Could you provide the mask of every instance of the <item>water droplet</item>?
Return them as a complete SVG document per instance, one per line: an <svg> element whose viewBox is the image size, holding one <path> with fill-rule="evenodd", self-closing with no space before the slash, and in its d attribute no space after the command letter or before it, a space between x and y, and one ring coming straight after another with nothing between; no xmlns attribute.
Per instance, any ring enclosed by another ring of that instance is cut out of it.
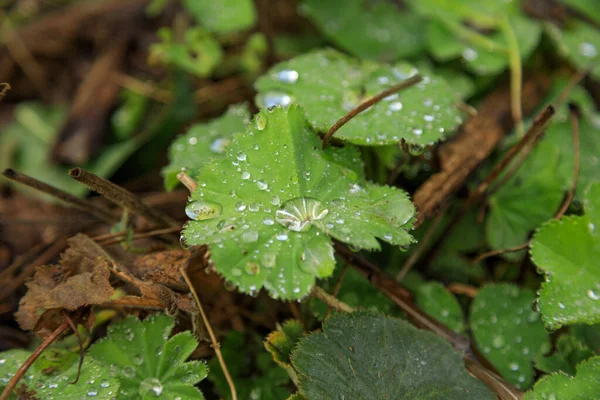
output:
<svg viewBox="0 0 600 400"><path fill-rule="evenodd" d="M222 138L217 138L212 142L210 146L210 150L215 153L220 154L224 153L231 142L231 140Z"/></svg>
<svg viewBox="0 0 600 400"><path fill-rule="evenodd" d="M276 73L276 79L282 82L287 83L293 84L294 83L298 80L299 76L298 72L294 70L290 70L286 69L280 71Z"/></svg>
<svg viewBox="0 0 600 400"><path fill-rule="evenodd" d="M308 272L319 277L329 276L335 267L335 263L334 250L330 243L316 239L310 242L306 247L301 256L300 268L307 272Z"/></svg>
<svg viewBox="0 0 600 400"><path fill-rule="evenodd" d="M240 150L237 154L237 159L240 161L246 161L247 157L245 153L241 151Z"/></svg>
<svg viewBox="0 0 600 400"><path fill-rule="evenodd" d="M425 147L418 144L408 144L408 152L413 156L419 156L423 154Z"/></svg>
<svg viewBox="0 0 600 400"><path fill-rule="evenodd" d="M135 375L135 371L132 367L128 366L126 366L121 371L124 376L128 378L133 378Z"/></svg>
<svg viewBox="0 0 600 400"><path fill-rule="evenodd" d="M288 234L284 232L283 232L276 235L277 240L282 241L286 241L288 238Z"/></svg>
<svg viewBox="0 0 600 400"><path fill-rule="evenodd" d="M261 180L259 180L255 183L257 183L257 188L258 186L259 190L264 190L268 189L268 184L265 182Z"/></svg>
<svg viewBox="0 0 600 400"><path fill-rule="evenodd" d="M395 101L388 106L388 110L391 111L398 111L402 110L403 106L403 104L399 101Z"/></svg>
<svg viewBox="0 0 600 400"><path fill-rule="evenodd" d="M247 207L245 203L241 202L237 202L235 205L235 209L240 212L244 211L246 208Z"/></svg>
<svg viewBox="0 0 600 400"><path fill-rule="evenodd" d="M98 392L99 391L91 389L93 390L88 391L87 394L88 397L94 397L98 395Z"/></svg>
<svg viewBox="0 0 600 400"><path fill-rule="evenodd" d="M106 379L102 380L102 381L100 385L102 388L106 388L109 387L110 383L107 379Z"/></svg>
<svg viewBox="0 0 600 400"><path fill-rule="evenodd" d="M269 108L279 106L287 107L293 102L293 98L288 94L283 92L269 91L270 92L260 93L257 97L257 101L258 105L262 108Z"/></svg>
<svg viewBox="0 0 600 400"><path fill-rule="evenodd" d="M503 337L499 335L495 335L492 341L492 345L496 348L498 348L498 349L504 346L505 342L504 338Z"/></svg>
<svg viewBox="0 0 600 400"><path fill-rule="evenodd" d="M590 299L595 300L600 300L600 294L596 292L595 291L590 289L590 290L587 291L587 295Z"/></svg>
<svg viewBox="0 0 600 400"><path fill-rule="evenodd" d="M241 270L237 268L233 268L231 271L231 273L234 277L238 277L242 275L242 271Z"/></svg>
<svg viewBox="0 0 600 400"><path fill-rule="evenodd" d="M273 196L270 202L273 205L278 205L280 202L280 197L276 195L277 196Z"/></svg>
<svg viewBox="0 0 600 400"><path fill-rule="evenodd" d="M261 131L265 129L267 124L267 119L264 115L260 114L257 114L254 119L254 123L257 129Z"/></svg>
<svg viewBox="0 0 600 400"><path fill-rule="evenodd" d="M584 56L584 57L593 58L597 56L598 52L595 46L592 44L588 42L584 42L579 44L578 49L580 54Z"/></svg>
<svg viewBox="0 0 600 400"><path fill-rule="evenodd" d="M509 368L513 371L515 371L519 370L519 365L516 363L514 362L509 364Z"/></svg>
<svg viewBox="0 0 600 400"><path fill-rule="evenodd" d="M274 220L269 217L263 220L264 225L265 225L269 226L274 224Z"/></svg>
<svg viewBox="0 0 600 400"><path fill-rule="evenodd" d="M272 253L267 253L263 254L263 265L267 268L272 268L274 265L275 267L276 258L276 254Z"/></svg>
<svg viewBox="0 0 600 400"><path fill-rule="evenodd" d="M250 179L251 175L248 171L243 171L241 175L241 179L246 180Z"/></svg>
<svg viewBox="0 0 600 400"><path fill-rule="evenodd" d="M430 115L424 115L424 120L428 122L432 122L434 120L434 116Z"/></svg>
<svg viewBox="0 0 600 400"><path fill-rule="evenodd" d="M259 204L255 203L251 203L249 206L249 211L253 212L257 212L261 209L260 208Z"/></svg>
<svg viewBox="0 0 600 400"><path fill-rule="evenodd" d="M143 397L149 395L153 397L159 397L163 391L163 387L160 381L156 378L147 378L140 383L139 394Z"/></svg>
<svg viewBox="0 0 600 400"><path fill-rule="evenodd" d="M188 139L188 143L191 145L196 145L198 143L198 139L195 137L191 137Z"/></svg>
<svg viewBox="0 0 600 400"><path fill-rule="evenodd" d="M246 264L244 269L247 274L250 275L255 275L259 273L260 272L260 268L258 264L254 262L248 261Z"/></svg>
<svg viewBox="0 0 600 400"><path fill-rule="evenodd" d="M258 240L259 234L257 231L247 231L242 234L242 241L247 242L245 243L250 243L254 242Z"/></svg>
<svg viewBox="0 0 600 400"><path fill-rule="evenodd" d="M323 206L321 202L313 198L301 197L303 198L296 198L286 201L276 213L276 221L291 230L298 232L307 231L310 227L313 221L323 219L328 214L328 210Z"/></svg>
<svg viewBox="0 0 600 400"><path fill-rule="evenodd" d="M218 203L211 202L203 200L196 200L188 203L185 209L186 214L190 219L197 220L203 220L212 219L218 217L222 212L222 205Z"/></svg>
<svg viewBox="0 0 600 400"><path fill-rule="evenodd" d="M465 48L462 53L463 58L468 61L474 61L478 56L477 52L474 49L470 48Z"/></svg>
<svg viewBox="0 0 600 400"><path fill-rule="evenodd" d="M413 134L418 135L416 136L421 136L423 132L423 130L421 129L416 128L412 130Z"/></svg>

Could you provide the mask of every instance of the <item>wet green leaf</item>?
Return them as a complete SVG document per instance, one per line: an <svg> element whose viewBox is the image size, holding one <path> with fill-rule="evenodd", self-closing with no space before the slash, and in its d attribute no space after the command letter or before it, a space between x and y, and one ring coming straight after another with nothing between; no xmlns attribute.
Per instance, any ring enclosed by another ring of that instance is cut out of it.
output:
<svg viewBox="0 0 600 400"><path fill-rule="evenodd" d="M546 373L552 373L561 371L569 375L574 376L576 372L576 366L581 362L593 356L595 352L575 336L570 334L563 334L558 339L556 345L556 350L551 354L547 355L537 354L535 361L535 368Z"/></svg>
<svg viewBox="0 0 600 400"><path fill-rule="evenodd" d="M183 400L190 399L204 399L202 393L194 386L207 376L208 370L205 364L199 361L186 361L199 344L189 330L170 337L174 324L173 318L166 315L154 314L141 321L132 316L126 317L123 321L111 324L108 329L108 335L90 347L89 354L110 369L112 376L120 381L119 398L152 397L167 399L179 398Z"/></svg>
<svg viewBox="0 0 600 400"><path fill-rule="evenodd" d="M556 25L547 24L546 29L550 36L554 41L559 52L571 62L577 69L584 70L589 70L589 74L593 77L600 78L600 33L597 28L582 21L571 21L565 29L559 29Z"/></svg>
<svg viewBox="0 0 600 400"><path fill-rule="evenodd" d="M257 18L256 11L252 0L184 0L183 3L188 12L196 19L199 24L209 31L214 33L221 34L233 33L248 29L255 25Z"/></svg>
<svg viewBox="0 0 600 400"><path fill-rule="evenodd" d="M265 340L265 348L270 352L273 357L274 361L283 367L291 367L290 357L295 346L298 341L305 334L304 329L300 321L294 320L287 320L282 325L278 325L276 330L270 333Z"/></svg>
<svg viewBox="0 0 600 400"><path fill-rule="evenodd" d="M264 286L271 296L286 299L298 299L308 294L317 277L322 278L330 276L335 266L331 237L361 249L380 250L378 238L395 245L408 246L413 240L408 232L415 210L406 193L399 189L374 185L365 181L358 152L354 147L322 149L320 139L307 125L301 107L292 106L286 110L280 107L257 114L246 133L235 136L224 160L215 160L204 167L199 174L199 188L191 195L192 201L186 209L191 220L184 229L183 236L187 245L208 244L215 269L244 293L254 293Z"/></svg>
<svg viewBox="0 0 600 400"><path fill-rule="evenodd" d="M543 271L546 281L542 285L539 295L538 303L545 322L548 327L554 329L566 324L587 323L600 323L600 265L597 261L600 257L600 239L598 227L600 223L600 183L593 183L586 191L584 204L585 216L569 216L546 223L536 232L531 245L531 257L535 264Z"/></svg>
<svg viewBox="0 0 600 400"><path fill-rule="evenodd" d="M162 171L167 190L172 190L179 182L176 177L179 172L184 171L193 177L197 176L199 170L211 160L225 157L225 153L235 133L243 132L249 123L250 115L247 104L232 105L224 115L206 123L196 124L189 128L187 132L174 140L169 149L169 158L170 162Z"/></svg>
<svg viewBox="0 0 600 400"><path fill-rule="evenodd" d="M278 105L286 106L296 102L304 107L307 119L315 130L325 133L341 117L367 99L420 72L410 64L402 63L391 66L359 62L333 50L321 50L302 55L276 65L264 76L258 79L255 85L258 91L257 102L262 109ZM335 138L362 145L383 145L397 143L403 139L418 147L433 143L451 134L462 121L460 114L455 106L458 99L453 89L439 76L425 74L423 82L390 96L354 117L336 132Z"/></svg>
<svg viewBox="0 0 600 400"><path fill-rule="evenodd" d="M310 0L302 0L301 12L310 18L313 23L338 47L360 58L384 61L395 61L402 57L417 55L424 47L424 34L421 28L422 22L420 18L413 13L400 10L394 3L386 1L366 2L359 0L332 0L328 1Z"/></svg>
<svg viewBox="0 0 600 400"><path fill-rule="evenodd" d="M122 140L129 138L136 133L136 129L138 128L147 109L149 98L141 94L133 92L124 88L120 95L122 103L112 116L111 120L113 131L118 138Z"/></svg>
<svg viewBox="0 0 600 400"><path fill-rule="evenodd" d="M485 228L488 242L492 249L506 249L520 245L526 241L530 232L552 217L558 209L563 198L563 189L560 181L556 178L558 167L558 158L559 150L550 143L542 142L536 146L516 173L493 195L489 199L490 210L487 216ZM507 253L502 256L512 259L521 256L514 253Z"/></svg>
<svg viewBox="0 0 600 400"><path fill-rule="evenodd" d="M19 382L19 386L25 385L28 391L34 391L37 398L44 399L60 398L65 399L79 399L91 397L96 399L107 400L114 399L119 390L119 381L109 373L109 369L90 357L85 358L77 384L70 384L76 379L78 368L78 357L71 354L65 353L48 369L48 365L42 360L36 361ZM0 354L0 386L5 387L14 374L32 354L28 350L14 349Z"/></svg>
<svg viewBox="0 0 600 400"><path fill-rule="evenodd" d="M416 329L405 321L364 312L358 312L350 314L336 313L324 324L323 332L311 334L302 339L293 354L292 362L298 372L300 393L311 400L342 398L358 400L365 399L407 399L482 400L495 398L485 385L468 374L459 353L455 352L447 342L432 333Z"/></svg>
<svg viewBox="0 0 600 400"><path fill-rule="evenodd" d="M470 319L471 328L477 347L506 380L521 388L527 388L532 385L534 376L533 361L537 354L547 352L550 348L549 336L540 318L540 314L532 310L535 299L534 293L528 289L520 289L516 286L511 284L490 284L483 287L478 293L471 306Z"/></svg>
<svg viewBox="0 0 600 400"><path fill-rule="evenodd" d="M544 377L537 382L533 389L525 394L522 400L557 400L561 399L578 400L587 400L596 398L600 390L600 381L598 378L600 375L600 357L595 357L580 364L577 368L577 373L574 378L566 374L560 373Z"/></svg>
<svg viewBox="0 0 600 400"><path fill-rule="evenodd" d="M441 284L437 282L428 282L418 286L415 292L415 303L426 313L455 332L462 333L465 329L463 312L455 296L451 293Z"/></svg>

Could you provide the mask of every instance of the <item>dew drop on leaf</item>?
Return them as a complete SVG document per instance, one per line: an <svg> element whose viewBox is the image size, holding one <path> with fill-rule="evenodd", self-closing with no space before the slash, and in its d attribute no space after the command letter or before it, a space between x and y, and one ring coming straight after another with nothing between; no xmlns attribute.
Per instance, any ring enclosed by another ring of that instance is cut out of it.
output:
<svg viewBox="0 0 600 400"><path fill-rule="evenodd" d="M247 261L245 268L244 267L245 272L249 275L255 275L259 273L260 272L260 268L258 264L254 262L250 261L248 263Z"/></svg>
<svg viewBox="0 0 600 400"><path fill-rule="evenodd" d="M296 82L298 80L299 76L298 72L294 70L285 69L276 73L276 79L284 83L287 83L292 84Z"/></svg>
<svg viewBox="0 0 600 400"><path fill-rule="evenodd" d="M318 220L323 219L328 213L328 209L323 206L321 202L313 198L301 197L303 198L296 198L286 201L276 213L276 218L277 222L293 231L300 232L307 231L310 227L312 222Z"/></svg>
<svg viewBox="0 0 600 400"><path fill-rule="evenodd" d="M163 387L160 381L156 378L147 378L140 383L139 394L143 397L149 396L154 397L159 397L163 391Z"/></svg>
<svg viewBox="0 0 600 400"><path fill-rule="evenodd" d="M258 240L259 234L257 231L249 230L251 231L247 231L242 234L242 241L249 243L255 242Z"/></svg>
<svg viewBox="0 0 600 400"><path fill-rule="evenodd" d="M229 139L221 138L217 138L212 142L210 146L210 150L215 153L220 154L224 153L229 145L231 141Z"/></svg>
<svg viewBox="0 0 600 400"><path fill-rule="evenodd" d="M218 203L211 202L203 200L190 201L186 206L185 211L188 218L195 220L205 220L215 218L222 214L222 205Z"/></svg>
<svg viewBox="0 0 600 400"><path fill-rule="evenodd" d="M257 101L258 105L262 108L269 108L277 106L281 106L286 107L290 105L293 101L292 97L288 94L283 92L273 91L269 91L264 93L260 93L257 97ZM256 125L259 130L263 130L257 124ZM266 118L265 120L265 127L266 125Z"/></svg>

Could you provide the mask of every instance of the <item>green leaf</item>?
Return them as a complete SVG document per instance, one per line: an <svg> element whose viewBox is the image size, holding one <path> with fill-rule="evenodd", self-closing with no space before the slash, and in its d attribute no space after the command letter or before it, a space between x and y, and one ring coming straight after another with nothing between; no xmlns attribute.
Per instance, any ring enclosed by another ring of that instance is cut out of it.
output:
<svg viewBox="0 0 600 400"><path fill-rule="evenodd" d="M546 352L550 349L549 336L541 322L539 314L531 309L535 300L533 292L527 289L519 289L516 285L506 284L491 284L483 287L478 293L471 306L470 323L472 331L477 347L482 353L494 366L501 375L508 381L521 388L528 388L533 383L534 373L532 363L537 354Z"/></svg>
<svg viewBox="0 0 600 400"><path fill-rule="evenodd" d="M166 190L172 190L178 183L177 174L182 171L186 171L193 177L197 176L200 169L211 160L225 157L225 153L235 133L244 131L249 122L250 114L246 104L237 104L229 107L225 114L207 123L194 124L186 133L176 138L170 146L168 155L170 163L161 171L165 181Z"/></svg>
<svg viewBox="0 0 600 400"><path fill-rule="evenodd" d="M274 362L271 356L262 345L260 337L235 331L230 331L221 343L223 356L228 367L231 376L235 383L238 399L282 400L289 396L291 392L288 388L291 382L287 373ZM224 399L231 400L230 389L217 359L213 357L209 362L211 373L209 378L215 385L216 392Z"/></svg>
<svg viewBox="0 0 600 400"><path fill-rule="evenodd" d="M423 311L455 332L462 333L465 329L463 312L454 294L445 289L443 285L437 282L428 282L418 286L414 293L415 295L415 302Z"/></svg>
<svg viewBox="0 0 600 400"><path fill-rule="evenodd" d="M350 314L336 313L324 324L323 332L311 334L301 340L292 357L293 364L298 372L300 393L311 400L342 398L357 400L366 399L413 399L475 400L494 399L494 395L481 382L470 376L465 369L460 354L454 351L448 343L430 332L419 330L401 320L363 312L358 312Z"/></svg>
<svg viewBox="0 0 600 400"><path fill-rule="evenodd" d="M554 329L566 324L584 323L591 324L600 322L600 264L596 261L600 259L600 238L597 227L600 226L600 183L594 183L587 189L584 201L585 215L564 217L559 220L553 220L542 226L534 236L531 246L531 257L535 264L544 272L546 281L542 284L538 301L540 310L548 327Z"/></svg>
<svg viewBox="0 0 600 400"><path fill-rule="evenodd" d="M536 357L535 362L536 369L548 373L552 373L561 371L569 375L574 376L576 372L576 366L581 362L593 356L594 352L575 336L570 334L563 334L558 339L556 345L556 349L553 354L543 356L540 352Z"/></svg>
<svg viewBox="0 0 600 400"><path fill-rule="evenodd" d="M289 320L280 325L277 326L277 330L270 333L266 339L264 344L266 349L270 352L275 362L285 368L291 367L291 363L290 359L294 348L296 344L305 333L301 322L296 320Z"/></svg>
<svg viewBox="0 0 600 400"><path fill-rule="evenodd" d="M183 5L187 10L197 21L201 25L209 31L214 33L221 34L232 33L248 29L255 25L257 18L256 11L252 0L184 0Z"/></svg>
<svg viewBox="0 0 600 400"><path fill-rule="evenodd" d="M600 376L600 357L595 357L580 364L577 369L577 374L574 378L565 374L559 373L544 377L537 382L533 389L525 394L522 400L557 400L561 399L578 400L587 400L596 398L600 390L600 381L597 376Z"/></svg>
<svg viewBox="0 0 600 400"><path fill-rule="evenodd" d="M175 322L171 316L156 314L147 317L143 322L132 316L109 326L107 337L98 341L89 350L90 355L108 367L115 378L119 379L121 385L119 395L128 398L150 396L165 399L203 399L202 393L193 386L207 376L208 370L205 364L199 361L185 361L195 349L198 343L191 332L186 331L169 338Z"/></svg>
<svg viewBox="0 0 600 400"><path fill-rule="evenodd" d="M581 21L570 21L569 25L564 29L559 29L556 25L547 24L546 29L549 35L555 42L559 52L571 62L579 70L589 70L589 74L595 78L600 78L600 34L596 27Z"/></svg>
<svg viewBox="0 0 600 400"><path fill-rule="evenodd" d="M563 198L563 189L560 181L556 179L559 149L547 142L540 142L512 178L494 194L489 199L490 210L487 216L485 228L488 242L492 249L505 249L520 245L526 241L530 232L552 217L559 207ZM507 253L503 255L510 260L520 256L513 253Z"/></svg>
<svg viewBox="0 0 600 400"><path fill-rule="evenodd" d="M200 77L205 77L210 76L213 71L221 62L223 58L223 51L218 41L201 27L187 29L184 34L184 39L182 43L175 41L173 33L170 28L161 28L157 34L161 42L152 44L150 48L150 62L153 63L159 62L168 65L175 66L193 75Z"/></svg>
<svg viewBox="0 0 600 400"><path fill-rule="evenodd" d="M598 8L596 3L592 0L562 0L562 3L572 8L580 13L585 16L594 20L598 23L600 23L600 8Z"/></svg>
<svg viewBox="0 0 600 400"><path fill-rule="evenodd" d="M111 121L112 127L116 137L122 140L129 138L135 133L142 120L147 109L149 98L143 95L126 89L123 89L120 94L122 103L112 116Z"/></svg>
<svg viewBox="0 0 600 400"><path fill-rule="evenodd" d="M333 50L320 50L302 55L274 66L266 75L258 79L255 86L259 93L256 100L260 107L267 108L277 105L287 106L292 103L298 103L304 107L307 119L315 130L325 133L340 118L368 98L416 74L418 70L411 65L403 63L390 66L359 62ZM359 145L382 145L398 143L403 139L409 143L422 146L431 144L453 133L462 120L455 106L457 99L453 90L443 79L433 75L424 75L423 82L390 96L354 117L336 132L335 137Z"/></svg>
<svg viewBox="0 0 600 400"><path fill-rule="evenodd" d="M199 187L192 195L186 211L194 219L184 227L183 236L187 245L208 244L215 269L244 293L254 293L262 287L266 288L271 296L284 299L298 299L308 294L317 277L323 278L331 275L335 265L331 237L361 249L380 250L378 238L395 245L408 246L413 240L408 232L415 210L406 193L396 188L376 186L365 181L358 151L353 147L321 149L321 140L307 127L301 107L293 106L288 109L279 108L259 112L245 134L235 136L225 159L212 161L199 172Z"/></svg>
<svg viewBox="0 0 600 400"><path fill-rule="evenodd" d="M384 61L394 61L400 58L418 54L424 48L424 35L421 27L422 21L416 14L401 11L397 6L388 1L366 2L359 0L332 0L328 1L310 0L303 0L300 11L305 15L338 47L360 58Z"/></svg>
<svg viewBox="0 0 600 400"><path fill-rule="evenodd" d="M76 379L78 368L78 356L72 357L68 354L64 354L51 367L50 373L47 368L48 364L44 364L44 360L36 360L19 382L18 387L25 385L28 391L35 391L36 398L45 399L61 398L66 399L79 399L91 397L96 399L107 400L114 399L119 390L119 381L110 375L109 369L90 357L86 357L81 369L81 374L76 384L70 384ZM29 351L18 349L14 349L0 354L0 386L6 386L15 373L31 355Z"/></svg>

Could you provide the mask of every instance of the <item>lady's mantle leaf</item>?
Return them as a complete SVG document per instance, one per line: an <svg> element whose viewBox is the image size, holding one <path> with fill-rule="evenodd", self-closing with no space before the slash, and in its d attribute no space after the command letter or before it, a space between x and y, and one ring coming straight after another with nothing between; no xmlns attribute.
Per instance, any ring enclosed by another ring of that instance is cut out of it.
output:
<svg viewBox="0 0 600 400"><path fill-rule="evenodd" d="M454 351L448 343L431 333L414 328L405 321L369 313L358 312L350 314L334 314L325 325L322 333L314 333L300 340L292 356L292 362L298 372L300 393L312 400L343 398L357 400L365 399L458 400L476 400L495 399L494 395L480 382L466 372L460 354Z"/></svg>
<svg viewBox="0 0 600 400"><path fill-rule="evenodd" d="M586 192L584 204L585 215L564 217L559 220L552 220L541 227L535 235L531 247L531 256L536 265L545 273L546 282L542 284L538 301L540 310L547 326L554 329L564 324L587 323L600 323L600 251L600 183L595 183L590 185Z"/></svg>
<svg viewBox="0 0 600 400"><path fill-rule="evenodd" d="M200 171L199 185L186 209L188 216L196 220L188 223L182 233L187 245L208 244L215 267L226 279L237 285L242 292L255 292L264 286L272 296L287 299L296 299L305 296L313 285L316 277L324 278L331 275L335 265L331 237L362 249L376 250L380 248L377 237L395 245L407 246L413 241L408 232L415 210L406 193L395 188L375 186L365 181L358 152L354 147L321 149L321 141L306 125L301 107L293 106L286 110L280 107L273 110L259 112L246 134L235 136L224 160L215 160Z"/></svg>
<svg viewBox="0 0 600 400"><path fill-rule="evenodd" d="M178 137L174 140L169 149L169 157L170 163L162 170L167 190L172 190L178 183L177 174L183 171L188 172L192 177L196 176L200 168L214 158L223 158L227 149L235 133L245 131L246 127L249 122L250 116L247 105L239 104L230 107L224 115L207 123L194 124L185 134Z"/></svg>
<svg viewBox="0 0 600 400"><path fill-rule="evenodd" d="M473 336L478 348L505 379L519 387L526 388L532 384L534 372L532 363L537 354L546 352L550 349L549 336L540 320L540 314L532 310L535 297L532 291L525 289L520 291L518 287L508 284L499 284L495 285L487 285L479 291L471 307L470 320Z"/></svg>
<svg viewBox="0 0 600 400"><path fill-rule="evenodd" d="M597 398L600 388L600 357L595 357L580 364L577 369L577 374L574 378L562 373L546 376L537 382L532 391L525 394L523 400L557 400L561 399L578 400L588 400Z"/></svg>
<svg viewBox="0 0 600 400"><path fill-rule="evenodd" d="M66 353L60 356L62 362L56 364L49 368L43 366L43 360L39 359L32 365L24 376L19 382L18 387L25 385L27 390L35 392L35 398L44 399L75 399L92 398L102 400L114 399L119 389L119 381L110 375L109 369L90 357L86 357L81 369L81 374L77 384L71 384L77 376L78 366L77 357L71 357ZM6 386L15 373L32 354L28 351L20 349L14 349L0 354L0 387Z"/></svg>
<svg viewBox="0 0 600 400"><path fill-rule="evenodd" d="M394 61L402 57L412 56L421 51L424 46L424 33L421 27L422 22L414 13L403 12L394 4L390 1L365 2L361 0L331 0L327 1L313 0L303 0L301 10L330 40L342 49L360 58L373 59L381 61Z"/></svg>
<svg viewBox="0 0 600 400"><path fill-rule="evenodd" d="M99 341L90 348L89 354L97 360L109 367L112 375L121 382L119 396L126 398L145 398L149 396L165 399L203 399L202 393L193 386L206 377L208 370L204 363L197 361L184 362L197 346L197 342L191 332L182 332L169 339L174 323L171 317L164 315L152 315L143 321L131 316L116 324L111 324L108 329L108 337Z"/></svg>
<svg viewBox="0 0 600 400"><path fill-rule="evenodd" d="M419 71L412 66L404 63L391 66L368 63L362 64L334 50L320 50L305 54L277 65L256 82L258 105L264 108L280 105L285 106L296 102L304 107L307 119L316 131L325 132L341 117L364 101L388 88L405 80ZM455 105L458 99L451 87L440 77L425 75L421 83L392 95L356 116L336 132L335 137L358 145L383 145L397 143L404 139L411 144L425 145L433 143L450 134L463 121Z"/></svg>

